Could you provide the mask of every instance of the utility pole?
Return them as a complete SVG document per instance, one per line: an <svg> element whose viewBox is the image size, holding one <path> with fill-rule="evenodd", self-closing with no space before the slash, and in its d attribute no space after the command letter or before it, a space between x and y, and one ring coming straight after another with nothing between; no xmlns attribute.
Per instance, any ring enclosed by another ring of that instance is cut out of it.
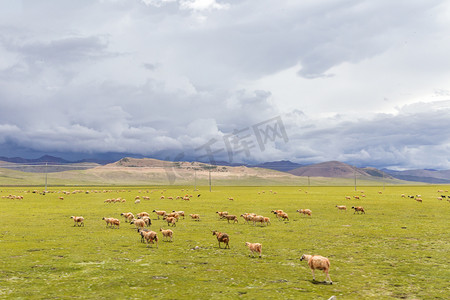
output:
<svg viewBox="0 0 450 300"><path fill-rule="evenodd" d="M48 176L47 168L48 164L46 161L45 170L45 188L44 193L47 193L47 174Z"/></svg>
<svg viewBox="0 0 450 300"><path fill-rule="evenodd" d="M209 187L211 193L211 168L209 168Z"/></svg>

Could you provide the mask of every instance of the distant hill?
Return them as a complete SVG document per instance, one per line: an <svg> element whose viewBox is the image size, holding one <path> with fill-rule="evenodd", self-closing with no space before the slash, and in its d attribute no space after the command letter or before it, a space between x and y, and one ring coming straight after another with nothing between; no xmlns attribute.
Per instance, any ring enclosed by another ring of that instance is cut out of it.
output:
<svg viewBox="0 0 450 300"><path fill-rule="evenodd" d="M27 159L19 157L14 157L12 158L0 156L0 161L1 161L20 164L26 164L47 163L51 164L58 163L72 163L69 161L65 160L61 158L48 155L44 155L44 156L34 159Z"/></svg>
<svg viewBox="0 0 450 300"><path fill-rule="evenodd" d="M355 175L359 177L366 177L393 178L384 172L379 170L375 168L359 168L337 161L330 161L321 163L304 166L291 170L288 173L298 176L325 177L349 178L353 178Z"/></svg>
<svg viewBox="0 0 450 300"><path fill-rule="evenodd" d="M101 159L84 159L75 161L71 161L58 157L47 155L45 155L35 159L28 159L20 157L8 157L0 156L0 161L13 163L20 164L27 164L40 165L38 164L44 165L46 162L48 165L59 164L63 164L86 163L94 163L102 165L114 162L117 160Z"/></svg>
<svg viewBox="0 0 450 300"><path fill-rule="evenodd" d="M421 182L432 183L439 184L450 183L450 170L440 170L420 169L416 170L396 171L387 169L383 169L383 171L389 174L393 177L403 180Z"/></svg>
<svg viewBox="0 0 450 300"><path fill-rule="evenodd" d="M263 177L276 178L276 183L283 176L290 181L295 179L293 176L352 179L355 175L359 178L373 181L390 179L441 184L450 183L450 170L437 170L427 169L419 170L397 171L385 169L381 170L369 167L359 168L337 161L332 161L308 165L303 165L286 160L267 162L256 164L249 164L218 162L218 166L212 166L207 163L197 162L172 162L149 158L139 158L125 157L117 161L110 161L107 156L103 159L85 159L77 161L70 161L54 156L47 155L34 159L27 159L19 157L0 157L0 168L31 173L55 173L73 170L76 171L100 168L101 172L114 169L120 169L125 172L130 172L132 168L140 169L147 168L147 172L154 172L153 177L158 177L157 173L163 173L168 177L175 176L181 177L191 171L197 171L201 172L210 170L230 175L234 178L248 177L255 176L255 178ZM260 182L270 182L269 178ZM281 173L272 173L268 171L279 172Z"/></svg>
<svg viewBox="0 0 450 300"><path fill-rule="evenodd" d="M27 163L15 163L0 161L0 168L10 169L23 172L36 173L50 173L67 171L72 170L83 170L93 168L101 165L92 163L64 163L58 164L54 162L46 164L41 163L37 164Z"/></svg>
<svg viewBox="0 0 450 300"><path fill-rule="evenodd" d="M92 180L100 181L104 184L153 184L200 185L209 185L210 174L214 185L293 185L299 182L298 177L292 175L284 172L260 168L251 168L244 166L224 166L214 165L198 162L193 162L179 161L175 162L146 158L139 159L135 158L125 157L116 162L84 171L74 174L85 181Z"/></svg>
<svg viewBox="0 0 450 300"><path fill-rule="evenodd" d="M252 165L248 166L251 167L256 167L270 169L284 172L288 172L297 168L304 166L304 165L299 164L283 160L285 161L281 161L265 162L260 164Z"/></svg>
<svg viewBox="0 0 450 300"><path fill-rule="evenodd" d="M43 177L41 173L33 172L25 172L1 167L7 164L13 164L4 162L0 164L0 185L42 185L46 177L49 185L170 185L207 186L211 177L213 185L228 185L233 186L238 185L242 186L249 185L310 185L310 179L293 175L288 173L264 168L240 166L235 167L211 165L198 162L173 162L147 158L139 159L126 157L110 164L96 166L83 169L63 170L56 172L47 172L47 176ZM333 185L337 186L353 184L353 178L314 177L312 185ZM381 183L379 177L373 176L371 177L359 178L359 183L363 185L377 185ZM389 184L404 184L405 182L395 179L390 179ZM63 164L51 166L59 168ZM51 168L41 165L40 168Z"/></svg>

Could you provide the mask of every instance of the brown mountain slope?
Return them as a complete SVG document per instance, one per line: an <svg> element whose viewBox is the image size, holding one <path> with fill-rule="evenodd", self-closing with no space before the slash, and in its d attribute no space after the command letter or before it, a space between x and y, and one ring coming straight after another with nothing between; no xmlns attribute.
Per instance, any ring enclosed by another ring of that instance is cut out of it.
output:
<svg viewBox="0 0 450 300"><path fill-rule="evenodd" d="M215 182L221 181L233 183L234 185L245 184L277 184L281 183L294 184L298 182L298 177L288 173L272 170L260 168L250 168L243 166L234 167L226 166L218 166L197 162L172 162L146 158L142 159L129 158L127 157L116 162L89 170L85 173L107 182L123 182L127 180L135 182L151 182L161 184L188 184L196 181L200 184L208 184L210 173Z"/></svg>
<svg viewBox="0 0 450 300"><path fill-rule="evenodd" d="M303 166L290 171L288 173L298 176L326 177L349 178L356 176L361 177L359 176L369 177L373 176L378 177L391 177L376 169L372 168L365 168L361 169L341 162L335 161L326 162L305 166Z"/></svg>

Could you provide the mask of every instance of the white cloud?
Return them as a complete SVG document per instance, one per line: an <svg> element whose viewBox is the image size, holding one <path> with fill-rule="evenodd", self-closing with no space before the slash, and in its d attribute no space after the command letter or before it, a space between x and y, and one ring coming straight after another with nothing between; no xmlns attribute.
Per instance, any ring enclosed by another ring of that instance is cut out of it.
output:
<svg viewBox="0 0 450 300"><path fill-rule="evenodd" d="M178 0L141 0L144 4L149 5L155 6L156 7L160 7L165 4L170 3L176 2Z"/></svg>
<svg viewBox="0 0 450 300"><path fill-rule="evenodd" d="M14 17L0 18L0 149L27 148L38 151L80 151L85 153L122 151L147 155L164 152L197 156L196 149L214 138L223 146L223 137L235 130L241 130L276 116L282 116L289 134L289 142L279 141L270 144L262 151L255 145L250 157L241 152L232 158L249 161L285 159L310 162L338 159L358 164L393 165L403 167L429 164L437 168L448 167L448 137L443 129L449 125L449 59L449 3L439 1L277 1L152 0L131 1L28 1L14 8ZM227 159L229 154L224 149L221 159ZM0 12L7 1L0 3Z"/></svg>
<svg viewBox="0 0 450 300"><path fill-rule="evenodd" d="M229 8L229 4L223 4L219 3L215 0L181 0L180 3L180 8L182 9L186 9L196 11L200 11L219 10L227 9Z"/></svg>
<svg viewBox="0 0 450 300"><path fill-rule="evenodd" d="M187 10L195 12L201 12L215 10L220 10L227 9L231 6L227 3L220 3L215 0L141 0L141 2L148 6L153 6L159 8L165 5L172 3L178 3L179 9L183 10Z"/></svg>

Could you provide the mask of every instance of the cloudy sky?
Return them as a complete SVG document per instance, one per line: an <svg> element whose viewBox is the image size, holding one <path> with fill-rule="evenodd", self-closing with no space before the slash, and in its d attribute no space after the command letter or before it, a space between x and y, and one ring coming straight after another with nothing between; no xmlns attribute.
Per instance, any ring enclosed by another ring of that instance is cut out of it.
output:
<svg viewBox="0 0 450 300"><path fill-rule="evenodd" d="M0 156L36 158L46 153L69 159L127 154L166 159L191 159L237 162L256 162L282 160L309 163L337 160L357 165L403 169L423 168L450 169L450 1L396 0L363 1L351 0L271 0L0 0Z"/></svg>

